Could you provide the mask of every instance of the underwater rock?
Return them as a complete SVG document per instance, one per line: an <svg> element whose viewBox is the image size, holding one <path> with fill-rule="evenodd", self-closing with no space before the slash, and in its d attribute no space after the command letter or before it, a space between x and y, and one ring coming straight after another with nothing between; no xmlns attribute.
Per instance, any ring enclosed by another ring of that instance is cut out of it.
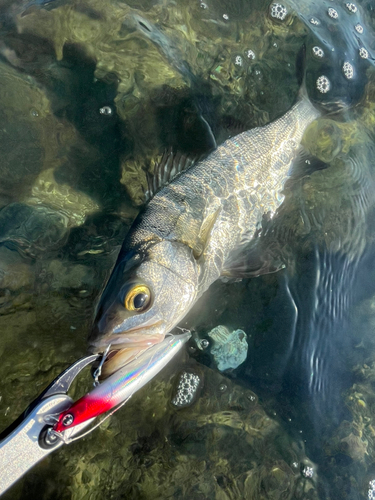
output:
<svg viewBox="0 0 375 500"><path fill-rule="evenodd" d="M58 183L54 176L54 169L51 168L43 171L35 180L31 190L31 196L25 200L28 205L38 206L43 205L57 211L67 219L67 226L72 227L82 225L85 221L88 215L91 215L99 210L99 205L86 194L73 188L67 184Z"/></svg>
<svg viewBox="0 0 375 500"><path fill-rule="evenodd" d="M8 290L12 292L18 291L21 289L32 289L34 284L34 271L32 265L24 260L18 253L9 249L4 246L0 246L0 290Z"/></svg>
<svg viewBox="0 0 375 500"><path fill-rule="evenodd" d="M33 302L33 298L35 291L35 274L33 264L29 261L25 261L19 253L9 249L4 246L0 246L0 315L6 315L16 311L18 315L23 310L29 310ZM2 331L3 339L6 333Z"/></svg>
<svg viewBox="0 0 375 500"><path fill-rule="evenodd" d="M27 195L33 182L39 173L48 166L49 168L60 165L63 148L74 136L73 128L64 122L59 122L53 114L50 103L44 91L37 85L36 81L2 62L0 62L0 102L1 106L0 117L2 125L0 132L0 146L2 153L2 158L0 168L0 206L4 205L4 201L21 201L22 195ZM0 53L4 54L4 48L0 42Z"/></svg>
<svg viewBox="0 0 375 500"><path fill-rule="evenodd" d="M19 203L12 203L3 208L0 212L0 243L5 243L9 246L10 245L26 255L33 256L42 252L50 251L60 246L66 241L67 235L67 219L60 213L41 205L34 207Z"/></svg>
<svg viewBox="0 0 375 500"><path fill-rule="evenodd" d="M51 290L59 290L63 288L73 290L79 289L81 296L84 296L87 291L92 289L95 275L95 271L91 267L73 262L63 262L59 260L52 260L48 265L45 273L51 277L49 279Z"/></svg>
<svg viewBox="0 0 375 500"><path fill-rule="evenodd" d="M147 180L145 170L146 162L127 160L122 165L122 174L120 182L123 184L130 198L135 206L142 206L145 202L145 193L147 189Z"/></svg>
<svg viewBox="0 0 375 500"><path fill-rule="evenodd" d="M247 356L248 346L246 334L243 330L237 330L230 332L227 327L220 325L212 329L208 334L208 336L213 339L214 343L211 349L211 353L219 370L224 371L230 369L235 369L245 361Z"/></svg>
<svg viewBox="0 0 375 500"><path fill-rule="evenodd" d="M358 426L360 419L351 423L345 420L344 420L336 431L335 434L326 445L326 450L327 455L332 456L343 454L358 462L362 462L364 466L366 457L370 454L368 453L369 441L364 437L367 433L363 434L363 429L366 425Z"/></svg>

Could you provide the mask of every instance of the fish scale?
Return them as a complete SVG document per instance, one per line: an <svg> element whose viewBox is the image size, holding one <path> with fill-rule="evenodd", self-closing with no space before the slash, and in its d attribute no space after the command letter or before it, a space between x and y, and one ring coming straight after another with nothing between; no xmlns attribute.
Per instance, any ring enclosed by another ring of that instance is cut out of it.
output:
<svg viewBox="0 0 375 500"><path fill-rule="evenodd" d="M200 294L204 292L212 282L220 276L221 272L214 259L219 248L223 251L222 266L225 259L243 238L244 233L254 233L264 214L268 212L275 212L283 200L282 192L287 175L296 152L296 147L300 142L306 127L321 114L306 98L302 98L282 117L269 125L248 131L228 140L206 159L191 168L188 174L181 176L159 193L165 207L169 206L168 200L173 197L170 193L177 191L184 196L185 202L188 206L188 217L178 219L173 234L173 239L193 242L192 225L196 226L197 214L201 215L200 225L204 223L203 213L197 205L195 191L191 186L199 185L203 187L202 199L206 200L208 209L204 211L206 218L211 212L210 207L220 205L220 213L211 232L203 257L205 269L200 286ZM152 214L153 210L152 200L146 212ZM230 213L237 214L237 221ZM222 184L217 178L225 180ZM238 165L242 166L240 173Z"/></svg>

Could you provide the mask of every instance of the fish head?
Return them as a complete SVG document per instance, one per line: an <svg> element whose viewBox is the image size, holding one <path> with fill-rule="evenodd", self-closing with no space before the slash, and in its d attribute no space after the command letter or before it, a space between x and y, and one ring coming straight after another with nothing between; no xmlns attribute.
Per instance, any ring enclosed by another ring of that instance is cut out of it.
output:
<svg viewBox="0 0 375 500"><path fill-rule="evenodd" d="M93 329L89 338L90 350L95 353L104 352L110 344L110 350L103 368L103 376L109 375L151 346L163 340L166 334L170 332L186 314L196 299L198 286L198 265L190 248L181 243L162 240L149 246L140 252L129 251L120 256L100 301L98 307Z"/></svg>

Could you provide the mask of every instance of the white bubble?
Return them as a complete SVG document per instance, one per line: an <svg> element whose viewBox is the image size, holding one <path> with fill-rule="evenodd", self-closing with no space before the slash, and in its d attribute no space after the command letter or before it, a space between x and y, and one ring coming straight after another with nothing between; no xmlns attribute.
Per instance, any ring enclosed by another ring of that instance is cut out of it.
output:
<svg viewBox="0 0 375 500"><path fill-rule="evenodd" d="M186 406L192 403L194 399L200 384L200 380L199 376L193 373L185 372L181 374L177 388L175 396L172 400L172 404L178 407Z"/></svg>
<svg viewBox="0 0 375 500"><path fill-rule="evenodd" d="M371 480L370 482L369 480L369 485L368 496L368 500L375 500L375 480Z"/></svg>
<svg viewBox="0 0 375 500"><path fill-rule="evenodd" d="M324 53L323 49L318 46L314 46L312 49L313 55L319 58L323 58L324 57Z"/></svg>
<svg viewBox="0 0 375 500"><path fill-rule="evenodd" d="M358 22L355 26L355 30L360 34L362 34L364 30L362 25L359 23Z"/></svg>
<svg viewBox="0 0 375 500"><path fill-rule="evenodd" d="M207 4L203 2L201 2L200 5L201 8L206 9L208 8Z"/></svg>
<svg viewBox="0 0 375 500"><path fill-rule="evenodd" d="M353 3L346 3L345 5L348 11L352 13L356 13L358 9L357 8L355 4Z"/></svg>
<svg viewBox="0 0 375 500"><path fill-rule="evenodd" d="M320 21L316 18L315 17L311 17L309 21L310 21L310 23L316 26L320 25Z"/></svg>
<svg viewBox="0 0 375 500"><path fill-rule="evenodd" d="M206 339L201 339L199 343L198 342L198 347L202 350L203 350L209 347L209 341Z"/></svg>
<svg viewBox="0 0 375 500"><path fill-rule="evenodd" d="M336 19L340 16L338 16L338 12L334 9L333 8L329 8L328 10L328 14L332 19Z"/></svg>
<svg viewBox="0 0 375 500"><path fill-rule="evenodd" d="M223 16L222 16L224 20L227 20L225 21L229 20L229 16L227 14L223 14Z"/></svg>
<svg viewBox="0 0 375 500"><path fill-rule="evenodd" d="M109 106L105 106L101 108L100 107L99 113L107 116L112 115L113 111L111 107Z"/></svg>
<svg viewBox="0 0 375 500"><path fill-rule="evenodd" d="M111 107L109 106L103 106L103 107L99 109L99 113L102 115L110 116L113 112Z"/></svg>
<svg viewBox="0 0 375 500"><path fill-rule="evenodd" d="M343 65L342 69L345 77L348 79L352 79L354 75L354 69L352 65L348 62L345 62Z"/></svg>
<svg viewBox="0 0 375 500"><path fill-rule="evenodd" d="M243 60L241 56L239 55L237 55L235 59L235 64L239 66L242 66L243 64Z"/></svg>
<svg viewBox="0 0 375 500"><path fill-rule="evenodd" d="M368 51L363 47L362 46L359 50L359 54L361 58L366 59L368 59L369 55Z"/></svg>
<svg viewBox="0 0 375 500"><path fill-rule="evenodd" d="M246 54L249 59L254 60L256 56L254 52L254 50L253 52L250 48L249 50L247 50Z"/></svg>
<svg viewBox="0 0 375 500"><path fill-rule="evenodd" d="M313 468L308 466L307 466L303 468L302 473L305 478L311 478L313 476L314 472Z"/></svg>
<svg viewBox="0 0 375 500"><path fill-rule="evenodd" d="M322 93L327 93L330 89L331 88L331 84L329 80L326 76L322 75L317 79L316 84L317 89Z"/></svg>
<svg viewBox="0 0 375 500"><path fill-rule="evenodd" d="M282 21L286 18L287 14L287 10L285 6L281 4L277 3L272 3L270 9L270 14L272 18L278 19Z"/></svg>

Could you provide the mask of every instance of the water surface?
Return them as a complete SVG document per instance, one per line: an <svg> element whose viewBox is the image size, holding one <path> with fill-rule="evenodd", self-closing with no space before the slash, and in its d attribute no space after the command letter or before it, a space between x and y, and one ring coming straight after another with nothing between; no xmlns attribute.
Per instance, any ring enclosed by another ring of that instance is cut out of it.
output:
<svg viewBox="0 0 375 500"><path fill-rule="evenodd" d="M374 386L374 157L375 92L373 67L375 16L371 1L349 4L324 1L276 4L259 1L160 1L49 1L7 1L0 5L0 334L0 431L10 424L55 375L86 352L86 341L96 304L127 231L144 202L146 175L168 148L194 157L207 154L225 139L251 127L264 125L287 111L296 100L299 87L296 60L302 45L306 46L307 85L310 96L326 113L307 132L303 144L319 161L294 175L285 188L285 203L269 225L265 241L279 246L287 268L275 274L241 281L216 282L180 326L193 329L194 337L185 354L92 435L51 455L8 492L3 498L81 499L86 498L166 499L375 499ZM245 331L249 347L246 361L233 371L218 372L208 331L219 325ZM182 409L172 404L181 371L194 374L202 381L193 402ZM321 92L316 84L321 75L329 78L333 94ZM74 394L87 391L90 381L87 373ZM345 61L351 63L353 78L344 71Z"/></svg>

